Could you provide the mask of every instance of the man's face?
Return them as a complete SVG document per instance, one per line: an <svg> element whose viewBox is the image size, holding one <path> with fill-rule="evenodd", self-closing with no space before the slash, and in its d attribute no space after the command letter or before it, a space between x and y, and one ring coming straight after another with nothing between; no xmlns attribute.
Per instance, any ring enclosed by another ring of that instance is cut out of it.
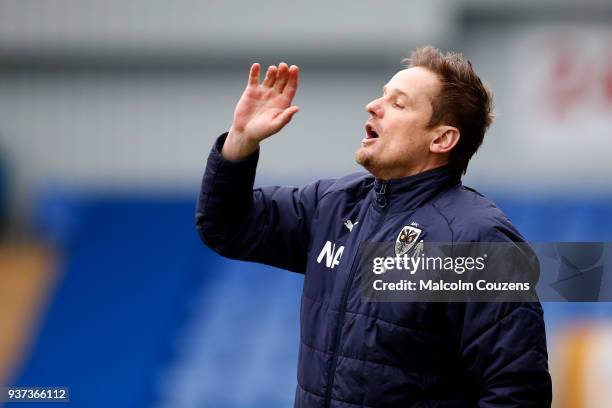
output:
<svg viewBox="0 0 612 408"><path fill-rule="evenodd" d="M397 178L420 173L430 168L432 163L431 143L435 136L435 129L426 129L432 114L432 101L440 89L440 82L435 74L421 67L413 67L397 72L383 88L383 96L369 103L365 108L370 115L365 127L365 135L360 148L356 153L356 161L378 178L383 179Z"/></svg>

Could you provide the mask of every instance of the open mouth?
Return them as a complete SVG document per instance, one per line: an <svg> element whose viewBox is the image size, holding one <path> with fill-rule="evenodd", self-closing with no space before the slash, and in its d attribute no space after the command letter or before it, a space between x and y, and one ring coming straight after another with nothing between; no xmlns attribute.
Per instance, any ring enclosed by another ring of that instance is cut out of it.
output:
<svg viewBox="0 0 612 408"><path fill-rule="evenodd" d="M375 139L379 137L379 135L370 124L366 124L365 128L366 134L366 139Z"/></svg>

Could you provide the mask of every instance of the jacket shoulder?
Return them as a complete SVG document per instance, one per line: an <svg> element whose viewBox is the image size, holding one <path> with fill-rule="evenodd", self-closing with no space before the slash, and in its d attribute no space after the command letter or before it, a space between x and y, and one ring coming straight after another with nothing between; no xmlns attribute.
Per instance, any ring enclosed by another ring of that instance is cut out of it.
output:
<svg viewBox="0 0 612 408"><path fill-rule="evenodd" d="M459 184L444 193L431 203L445 219L453 235L453 242L468 242L472 241L489 242L509 241L516 242L526 241L505 213L492 201L476 190Z"/></svg>

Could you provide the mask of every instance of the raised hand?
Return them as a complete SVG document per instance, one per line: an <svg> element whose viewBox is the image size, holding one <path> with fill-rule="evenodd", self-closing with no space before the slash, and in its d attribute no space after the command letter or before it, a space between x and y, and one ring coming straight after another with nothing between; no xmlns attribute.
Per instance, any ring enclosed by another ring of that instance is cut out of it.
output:
<svg viewBox="0 0 612 408"><path fill-rule="evenodd" d="M222 150L222 155L229 160L242 160L257 150L260 142L266 138L280 131L291 119L294 114L299 111L298 107L291 104L297 90L299 68L293 64L290 68L286 63L282 63L277 66L269 66L263 83L259 84L260 65L256 63L251 66L248 83L235 109L233 123Z"/></svg>

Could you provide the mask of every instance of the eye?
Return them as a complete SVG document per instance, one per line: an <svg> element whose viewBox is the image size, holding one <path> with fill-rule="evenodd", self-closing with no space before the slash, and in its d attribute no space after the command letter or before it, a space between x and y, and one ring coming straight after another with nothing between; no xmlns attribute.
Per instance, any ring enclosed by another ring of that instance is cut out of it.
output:
<svg viewBox="0 0 612 408"><path fill-rule="evenodd" d="M392 106L395 108L399 109L403 109L405 107L401 105L396 102L393 102Z"/></svg>

